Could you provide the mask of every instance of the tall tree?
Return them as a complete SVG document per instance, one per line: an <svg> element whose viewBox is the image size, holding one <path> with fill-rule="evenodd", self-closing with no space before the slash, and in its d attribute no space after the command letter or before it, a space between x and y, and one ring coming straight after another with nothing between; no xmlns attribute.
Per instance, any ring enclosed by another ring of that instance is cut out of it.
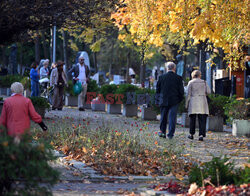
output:
<svg viewBox="0 0 250 196"><path fill-rule="evenodd" d="M113 16L116 21L116 25L121 29L127 26L132 35L136 35L138 36L133 38L135 42L140 42L140 38L148 38L146 40L149 44L153 44L157 46L162 46L164 43L166 32L173 33L178 33L183 40L183 46L185 40L192 38L194 45L202 41L208 41L212 43L214 47L222 48L227 54L227 58L233 68L245 67L242 62L239 66L238 61L242 59L242 47L249 44L249 22L250 17L248 8L249 0L165 0L156 1L154 0L121 0L122 5Z"/></svg>

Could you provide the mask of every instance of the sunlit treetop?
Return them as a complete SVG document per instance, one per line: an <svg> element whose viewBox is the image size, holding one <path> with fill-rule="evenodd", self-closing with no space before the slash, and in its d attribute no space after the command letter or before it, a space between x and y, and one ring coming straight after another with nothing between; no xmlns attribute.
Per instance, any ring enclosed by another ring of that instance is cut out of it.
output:
<svg viewBox="0 0 250 196"><path fill-rule="evenodd" d="M238 61L243 59L242 57L242 47L250 44L249 43L249 0L122 0L123 7L117 8L117 11L111 17L115 19L115 23L119 29L127 28L132 35L136 43L146 42L158 46L162 46L166 37L166 31L170 31L170 33L178 33L183 39L192 38L194 45L207 40L212 43L214 47L222 48L227 55L226 57L233 69L244 66L244 64Z"/></svg>

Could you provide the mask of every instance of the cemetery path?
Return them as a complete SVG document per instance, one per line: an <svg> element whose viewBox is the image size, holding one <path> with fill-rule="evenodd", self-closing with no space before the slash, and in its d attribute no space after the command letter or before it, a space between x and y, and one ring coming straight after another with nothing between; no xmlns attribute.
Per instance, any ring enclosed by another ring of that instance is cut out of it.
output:
<svg viewBox="0 0 250 196"><path fill-rule="evenodd" d="M206 137L203 142L198 141L198 134L193 141L187 138L188 134L188 128L184 128L178 125L176 129L174 140L163 139L158 137L157 133L159 130L159 121L144 121L139 118L128 118L121 115L112 115L102 112L95 112L88 110L79 112L76 108L63 108L63 111L51 111L46 113L44 122L49 126L57 121L58 122L64 119L69 119L72 124L77 125L83 123L83 121L88 123L91 128L95 129L102 126L108 126L115 130L124 131L128 129L139 135L146 134L153 137L150 142L154 143L156 142L163 147L169 145L169 143L173 143L177 146L182 148L184 157L197 161L202 161L202 162L211 160L212 156L210 155L226 155L235 161L237 167L243 166L243 165L248 163L250 155L249 146L249 139L242 137L234 137L228 132L208 132ZM56 168L62 173L60 182L53 187L53 195L123 195L145 195L145 192L141 191L146 187L147 191L151 185L157 184L157 182L133 182L124 181L106 182L102 180L94 181L85 176L78 175L75 169L61 163L56 163L52 166ZM146 125L148 129L141 129ZM33 127L38 125L32 124ZM143 142L149 142L147 141L142 141Z"/></svg>
<svg viewBox="0 0 250 196"><path fill-rule="evenodd" d="M236 162L236 166L242 166L249 161L250 153L249 147L250 141L247 137L234 137L231 133L227 132L212 132L208 131L207 136L203 142L198 141L198 129L196 133L194 140L189 140L187 137L189 133L189 128L184 128L177 124L175 135L173 141L169 141L168 139L159 138L156 134L159 130L159 121L145 121L138 118L128 118L121 115L114 115L108 114L104 112L94 112L90 110L83 111L79 111L75 108L64 108L63 111L51 111L46 113L47 123L64 118L72 118L72 123L79 124L83 122L83 119L89 122L90 126L94 128L107 125L114 128L115 130L124 131L128 129L134 131L137 135L143 134L147 134L152 135L153 139L149 141L151 142L155 140L162 146L166 145L170 142L174 142L176 146L183 148L185 157L190 157L196 160L204 162L211 160L212 156L226 155ZM148 129L141 131L145 124L147 122Z"/></svg>

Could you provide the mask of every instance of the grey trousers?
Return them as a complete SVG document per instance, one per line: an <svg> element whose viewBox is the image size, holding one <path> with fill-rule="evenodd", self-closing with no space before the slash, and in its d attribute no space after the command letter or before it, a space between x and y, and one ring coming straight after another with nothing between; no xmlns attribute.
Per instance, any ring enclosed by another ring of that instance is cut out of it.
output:
<svg viewBox="0 0 250 196"><path fill-rule="evenodd" d="M78 108L83 108L85 102L85 98L87 91L87 84L83 85L82 86L82 91L78 96Z"/></svg>
<svg viewBox="0 0 250 196"><path fill-rule="evenodd" d="M63 107L63 99L64 91L64 87L55 87L54 89L52 103L52 108L55 109L62 109Z"/></svg>

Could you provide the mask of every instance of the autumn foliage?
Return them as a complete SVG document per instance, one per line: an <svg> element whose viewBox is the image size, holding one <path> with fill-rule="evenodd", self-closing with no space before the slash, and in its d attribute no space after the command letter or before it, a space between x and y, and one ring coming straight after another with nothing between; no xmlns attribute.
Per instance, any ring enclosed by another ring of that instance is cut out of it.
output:
<svg viewBox="0 0 250 196"><path fill-rule="evenodd" d="M222 48L227 55L227 58L230 62L232 68L238 68L238 60L242 60L242 47L249 44L249 17L248 10L249 0L230 0L226 1L222 0L160 0L157 1L153 0L121 0L123 6L119 7L112 17L120 30L126 28L132 36L133 40L139 45L144 42L158 46L162 46L170 34L174 34L176 33L184 40L191 38L193 41L193 45L203 42L208 41L215 47ZM119 38L124 39L126 35L122 34Z"/></svg>

